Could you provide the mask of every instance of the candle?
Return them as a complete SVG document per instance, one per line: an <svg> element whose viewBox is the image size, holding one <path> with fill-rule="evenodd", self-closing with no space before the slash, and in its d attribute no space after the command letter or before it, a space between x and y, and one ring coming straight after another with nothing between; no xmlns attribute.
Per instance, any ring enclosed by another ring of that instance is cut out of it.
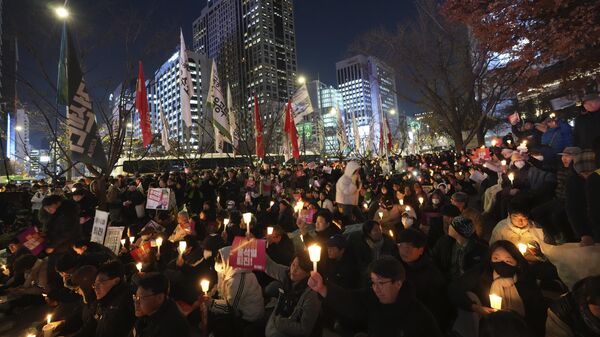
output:
<svg viewBox="0 0 600 337"><path fill-rule="evenodd" d="M217 196L217 204L221 203L220 202L220 196Z"/></svg>
<svg viewBox="0 0 600 337"><path fill-rule="evenodd" d="M229 224L230 220L229 218L225 218L223 221L224 225L227 226Z"/></svg>
<svg viewBox="0 0 600 337"><path fill-rule="evenodd" d="M312 245L308 247L308 248L310 260L313 262L313 269L316 273L317 271L317 264L320 260L321 251L321 247L315 244Z"/></svg>
<svg viewBox="0 0 600 337"><path fill-rule="evenodd" d="M556 114L554 113L552 113L548 116L552 119L556 118Z"/></svg>
<svg viewBox="0 0 600 337"><path fill-rule="evenodd" d="M399 202L401 206L404 205L404 200L402 199L400 199Z"/></svg>
<svg viewBox="0 0 600 337"><path fill-rule="evenodd" d="M267 228L267 235L272 235L273 233L274 228L270 226L268 227Z"/></svg>
<svg viewBox="0 0 600 337"><path fill-rule="evenodd" d="M201 289L205 294L207 293L209 289L210 281L205 279L202 279L200 283Z"/></svg>
<svg viewBox="0 0 600 337"><path fill-rule="evenodd" d="M247 213L243 213L243 218L244 222L246 225L246 231L249 236L250 232L250 224L252 217L252 213L248 212Z"/></svg>
<svg viewBox="0 0 600 337"><path fill-rule="evenodd" d="M514 178L514 172L513 174L512 172L508 174L508 179L510 180L511 184L512 186L514 181L515 176Z"/></svg>
<svg viewBox="0 0 600 337"><path fill-rule="evenodd" d="M299 200L296 204L296 205L295 209L297 213L298 213L302 210L304 206L304 202L301 200Z"/></svg>
<svg viewBox="0 0 600 337"><path fill-rule="evenodd" d="M368 209L368 203L365 202L363 205L364 208L367 209Z"/></svg>
<svg viewBox="0 0 600 337"><path fill-rule="evenodd" d="M135 237L131 236L132 237L129 237L130 244L133 244L135 240Z"/></svg>
<svg viewBox="0 0 600 337"><path fill-rule="evenodd" d="M484 149L486 148L485 145L483 145L479 148Z"/></svg>
<svg viewBox="0 0 600 337"><path fill-rule="evenodd" d="M303 243L304 241L303 236L304 235L300 234L300 238Z"/></svg>
<svg viewBox="0 0 600 337"><path fill-rule="evenodd" d="M424 199L423 197L419 197L418 200L421 206L423 205Z"/></svg>
<svg viewBox="0 0 600 337"><path fill-rule="evenodd" d="M390 237L393 238L394 238L394 234L392 230L390 228L389 233Z"/></svg>
<svg viewBox="0 0 600 337"><path fill-rule="evenodd" d="M126 242L126 239L121 239L120 242L121 242L121 246L125 246Z"/></svg>
<svg viewBox="0 0 600 337"><path fill-rule="evenodd" d="M492 139L491 143L492 147L495 147L497 144L497 140L496 139Z"/></svg>
<svg viewBox="0 0 600 337"><path fill-rule="evenodd" d="M179 244L178 249L181 256L186 249L187 247L187 242L185 241L179 241Z"/></svg>
<svg viewBox="0 0 600 337"><path fill-rule="evenodd" d="M410 206L407 205L405 208L405 211L408 212L410 211Z"/></svg>
<svg viewBox="0 0 600 337"><path fill-rule="evenodd" d="M160 248L163 242L163 238L161 237L157 237L155 241L156 241L156 244L158 248L159 253L160 252Z"/></svg>
<svg viewBox="0 0 600 337"><path fill-rule="evenodd" d="M52 319L52 315L50 314L48 314L46 318L47 322L47 324L50 324Z"/></svg>
<svg viewBox="0 0 600 337"><path fill-rule="evenodd" d="M490 302L490 306L494 309L499 310L501 309L502 301L502 297L499 296L495 294L490 294L489 296Z"/></svg>
<svg viewBox="0 0 600 337"><path fill-rule="evenodd" d="M138 271L139 272L143 271L142 270L142 266L143 266L141 262L137 262L139 263L136 263L136 268Z"/></svg>
<svg viewBox="0 0 600 337"><path fill-rule="evenodd" d="M502 160L501 163L501 164L503 167L506 166L507 163L506 160Z"/></svg>
<svg viewBox="0 0 600 337"><path fill-rule="evenodd" d="M381 220L382 218L383 220L383 212L381 211L379 211L378 214Z"/></svg>
<svg viewBox="0 0 600 337"><path fill-rule="evenodd" d="M270 201L270 207L273 207L274 203L274 201Z"/></svg>
<svg viewBox="0 0 600 337"><path fill-rule="evenodd" d="M507 145L508 143L509 145L513 143L512 142L509 138L507 141Z"/></svg>
<svg viewBox="0 0 600 337"><path fill-rule="evenodd" d="M523 243L518 243L517 245L518 249L521 253L522 254L524 255L527 251L527 245Z"/></svg>

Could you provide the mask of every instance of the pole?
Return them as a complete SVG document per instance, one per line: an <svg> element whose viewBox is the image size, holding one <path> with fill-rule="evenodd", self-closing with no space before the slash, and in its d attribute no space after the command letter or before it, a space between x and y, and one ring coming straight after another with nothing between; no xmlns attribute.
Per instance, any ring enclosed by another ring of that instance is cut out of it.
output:
<svg viewBox="0 0 600 337"><path fill-rule="evenodd" d="M319 147L320 152L323 153L324 151L323 147L324 139L324 126L322 110L322 98L320 84L320 75L321 74L317 73L317 91L319 102L319 122L317 126L318 137Z"/></svg>

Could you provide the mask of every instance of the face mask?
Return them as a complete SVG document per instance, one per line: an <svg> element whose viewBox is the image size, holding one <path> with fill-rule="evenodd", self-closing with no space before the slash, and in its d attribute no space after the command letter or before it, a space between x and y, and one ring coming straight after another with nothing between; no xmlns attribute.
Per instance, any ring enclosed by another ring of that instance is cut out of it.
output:
<svg viewBox="0 0 600 337"><path fill-rule="evenodd" d="M215 271L219 274L223 273L224 269L224 265L221 263L215 263L214 268Z"/></svg>
<svg viewBox="0 0 600 337"><path fill-rule="evenodd" d="M211 257L212 255L212 251L208 250L204 250L203 253L204 260L205 259L207 259Z"/></svg>
<svg viewBox="0 0 600 337"><path fill-rule="evenodd" d="M516 273L518 269L516 266L512 266L504 262L492 262L492 266L495 271L497 272L499 276L504 278L513 277Z"/></svg>
<svg viewBox="0 0 600 337"><path fill-rule="evenodd" d="M519 169L523 168L525 166L525 162L521 160L517 160L519 161L515 161L515 166Z"/></svg>
<svg viewBox="0 0 600 337"><path fill-rule="evenodd" d="M415 221L411 218L407 217L402 219L402 223L405 228L408 228L412 226L414 222Z"/></svg>
<svg viewBox="0 0 600 337"><path fill-rule="evenodd" d="M440 200L438 199L432 199L431 202L432 200L432 204L436 205L440 203Z"/></svg>

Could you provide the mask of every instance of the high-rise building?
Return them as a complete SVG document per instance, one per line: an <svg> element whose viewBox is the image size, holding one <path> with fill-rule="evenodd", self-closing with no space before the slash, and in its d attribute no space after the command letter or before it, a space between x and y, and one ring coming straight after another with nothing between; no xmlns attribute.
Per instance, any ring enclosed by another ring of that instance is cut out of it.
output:
<svg viewBox="0 0 600 337"><path fill-rule="evenodd" d="M203 9L200 16L193 24L194 49L216 60L220 78L223 84L231 86L233 101L239 116L239 129L245 132L239 136L252 138L252 94L258 95L262 119L273 121L273 116L282 110L287 99L294 92L297 66L296 61L295 31L292 0L208 0L207 6Z"/></svg>
<svg viewBox="0 0 600 337"><path fill-rule="evenodd" d="M44 174L43 166L46 166L51 170L52 168L48 166L50 160L49 151L46 149L35 149L31 148L29 156L30 162L29 171L29 175L33 177L38 177Z"/></svg>
<svg viewBox="0 0 600 337"><path fill-rule="evenodd" d="M193 84L194 92L191 98L191 110L193 126L190 130L188 148L188 136L185 132L182 116L179 74L179 49L154 73L154 82L147 86L151 126L154 134L161 134L162 124L159 112L159 106L161 106L168 124L169 137L181 143L181 148L197 150L208 151L208 145L213 143L211 134L213 129L210 125L212 119L207 119L204 113L205 107L205 100L208 91L210 67L209 61L203 54L188 51L188 65Z"/></svg>
<svg viewBox="0 0 600 337"><path fill-rule="evenodd" d="M18 108L16 114L7 113L6 136L7 141L6 145L7 151L7 157L12 161L20 164L24 168L25 172L29 172L29 151L30 147L29 140L29 119L24 109Z"/></svg>
<svg viewBox="0 0 600 337"><path fill-rule="evenodd" d="M131 139L141 139L141 129L139 126L139 115L134 107L135 103L136 83L136 79L131 79L124 87L123 83L119 84L115 90L109 96L109 103L111 107L112 115L112 124L114 129L119 128L119 122L121 123L121 127L125 127L125 140L128 141ZM122 115L123 116L127 117L126 120L121 120Z"/></svg>
<svg viewBox="0 0 600 337"><path fill-rule="evenodd" d="M301 150L306 143L306 134L310 135L308 144L310 149L317 153L336 154L341 151L337 136L337 111L344 111L343 99L339 90L322 82L315 80L307 83L307 88L314 111L313 113L306 117L298 125L298 132ZM307 128L310 132L306 132Z"/></svg>
<svg viewBox="0 0 600 337"><path fill-rule="evenodd" d="M387 116L393 138L397 139L399 117L395 78L392 69L374 57L361 55L356 56L337 62L336 66L338 87L342 95L345 109L345 119L347 130L353 113L355 114L359 131L362 147L366 146L366 136L373 137L373 143L378 147L382 123L382 116ZM354 139L351 131L348 137Z"/></svg>

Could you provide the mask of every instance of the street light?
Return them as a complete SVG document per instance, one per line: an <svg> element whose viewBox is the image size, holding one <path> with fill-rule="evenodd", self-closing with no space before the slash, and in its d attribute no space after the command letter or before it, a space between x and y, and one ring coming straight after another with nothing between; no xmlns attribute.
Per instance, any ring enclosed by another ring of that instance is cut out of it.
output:
<svg viewBox="0 0 600 337"><path fill-rule="evenodd" d="M306 83L306 78L303 76L299 76L297 79L298 84L300 84L301 85Z"/></svg>
<svg viewBox="0 0 600 337"><path fill-rule="evenodd" d="M68 18L70 14L68 10L64 7L60 6L62 7L59 7L55 8L55 14L56 14L58 18L63 19L63 20Z"/></svg>
<svg viewBox="0 0 600 337"><path fill-rule="evenodd" d="M15 127L15 130L20 132L21 131L23 130L23 127L19 125Z"/></svg>
<svg viewBox="0 0 600 337"><path fill-rule="evenodd" d="M392 109L388 112L392 115L394 115L396 113L395 109Z"/></svg>

